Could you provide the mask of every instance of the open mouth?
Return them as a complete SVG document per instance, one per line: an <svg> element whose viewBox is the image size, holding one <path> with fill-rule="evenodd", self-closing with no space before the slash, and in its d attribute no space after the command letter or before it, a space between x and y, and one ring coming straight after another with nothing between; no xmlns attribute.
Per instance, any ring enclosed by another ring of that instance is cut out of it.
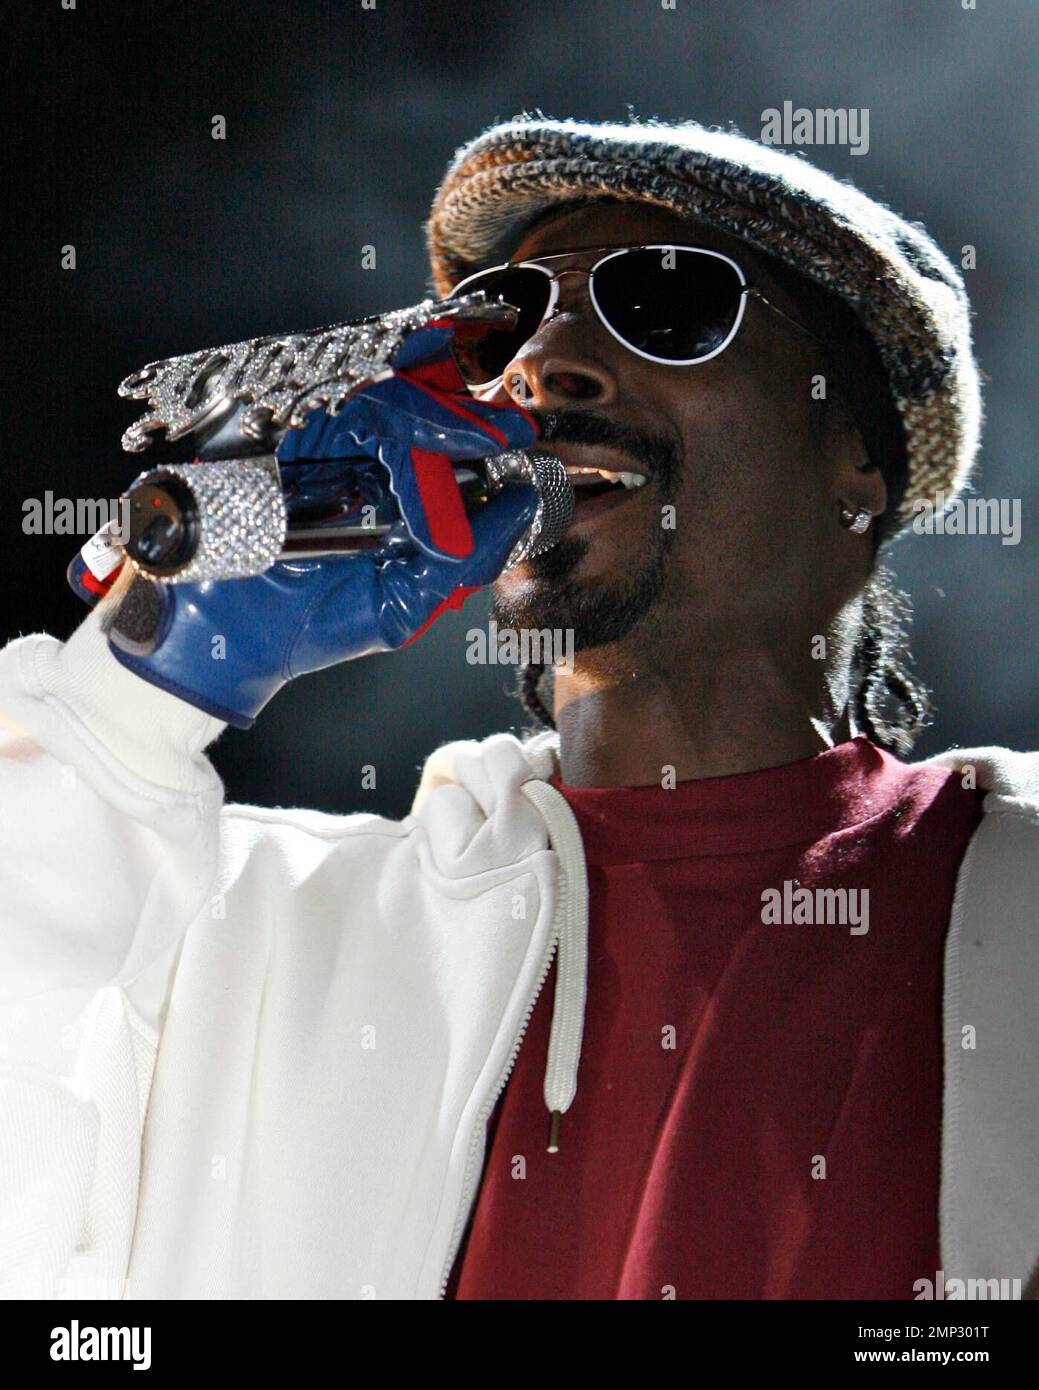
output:
<svg viewBox="0 0 1039 1390"><path fill-rule="evenodd" d="M579 527L586 522L590 523L602 513L630 503L632 498L641 491L649 480L648 473L639 466L629 453L603 445L576 444L552 439L544 446L560 459L573 486L576 506L572 526Z"/></svg>
<svg viewBox="0 0 1039 1390"><path fill-rule="evenodd" d="M574 488L576 502L580 505L595 498L611 494L621 494L636 490L644 486L647 480L644 474L631 471L613 471L600 468L565 464L566 471Z"/></svg>
<svg viewBox="0 0 1039 1390"><path fill-rule="evenodd" d="M633 497L637 495L647 482L646 475L636 470L615 470L584 464L574 464L564 459L566 470L574 489L575 503L573 526L580 528L583 523L592 523L603 513L630 504Z"/></svg>

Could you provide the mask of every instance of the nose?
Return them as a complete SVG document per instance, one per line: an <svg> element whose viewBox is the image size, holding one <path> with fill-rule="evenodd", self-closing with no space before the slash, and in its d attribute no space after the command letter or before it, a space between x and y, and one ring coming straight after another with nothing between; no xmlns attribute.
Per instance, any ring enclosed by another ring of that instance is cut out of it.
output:
<svg viewBox="0 0 1039 1390"><path fill-rule="evenodd" d="M576 401L593 401L599 405L611 405L617 398L617 382L606 355L605 331L599 323L588 295L586 276L568 281L561 279L569 273L561 272L560 297L554 313L522 347L504 369L501 388L507 397L521 405L546 410L563 407Z"/></svg>

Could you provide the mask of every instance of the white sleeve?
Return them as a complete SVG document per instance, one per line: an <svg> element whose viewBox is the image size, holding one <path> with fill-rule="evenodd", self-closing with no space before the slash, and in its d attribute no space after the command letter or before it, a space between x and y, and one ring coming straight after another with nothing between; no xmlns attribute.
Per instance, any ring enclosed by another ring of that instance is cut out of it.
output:
<svg viewBox="0 0 1039 1390"><path fill-rule="evenodd" d="M136 1213L141 1134L155 1056L180 943L193 919L206 909L216 873L222 786L203 750L224 726L131 673L114 660L102 630L96 608L66 644L46 636L21 637L0 651L0 1289L5 1297L119 1296Z"/></svg>

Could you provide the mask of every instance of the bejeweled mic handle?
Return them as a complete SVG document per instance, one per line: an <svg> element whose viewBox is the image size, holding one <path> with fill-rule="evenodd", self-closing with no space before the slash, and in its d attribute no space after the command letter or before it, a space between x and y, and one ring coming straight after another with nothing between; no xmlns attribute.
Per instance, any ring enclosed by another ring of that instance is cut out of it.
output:
<svg viewBox="0 0 1039 1390"><path fill-rule="evenodd" d="M281 559L316 556L372 547L400 516L388 487L383 492L383 510L392 507L378 525L326 526L322 533L309 535L307 528L293 526L293 511L277 459L272 454L253 458L208 460L194 463L165 465L141 474L124 496L129 517L125 548L136 568L150 579L169 584L243 578L259 574ZM472 481L480 469L487 482L477 501L515 479L534 485L540 499L533 520L508 557L505 570L556 545L572 521L575 502L573 487L560 460L544 450L513 450L464 466ZM371 482L378 472L366 467L359 475ZM352 472L348 461L341 466L344 477Z"/></svg>

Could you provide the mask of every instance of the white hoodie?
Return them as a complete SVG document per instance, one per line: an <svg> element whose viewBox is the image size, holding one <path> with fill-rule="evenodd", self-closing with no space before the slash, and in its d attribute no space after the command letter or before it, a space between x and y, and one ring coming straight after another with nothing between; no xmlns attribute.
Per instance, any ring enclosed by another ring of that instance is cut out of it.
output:
<svg viewBox="0 0 1039 1390"><path fill-rule="evenodd" d="M487 1120L508 1076L555 949L560 955L545 1092L547 1110L566 1111L576 1091L584 1010L588 894L581 837L565 799L545 781L558 765L554 734L521 743L510 735L444 746L427 761L412 813L402 821L222 805L222 785L202 751L223 726L123 669L109 653L96 610L65 645L45 636L23 637L0 652L0 813L4 847L0 904L0 1291L5 1297L431 1299L441 1297L480 1181ZM940 1228L945 1278L1027 1280L1039 1254L1039 1142L1034 1061L1039 1052L1039 754L955 750L931 762L973 768L989 796L959 875L945 961L945 1051Z"/></svg>

